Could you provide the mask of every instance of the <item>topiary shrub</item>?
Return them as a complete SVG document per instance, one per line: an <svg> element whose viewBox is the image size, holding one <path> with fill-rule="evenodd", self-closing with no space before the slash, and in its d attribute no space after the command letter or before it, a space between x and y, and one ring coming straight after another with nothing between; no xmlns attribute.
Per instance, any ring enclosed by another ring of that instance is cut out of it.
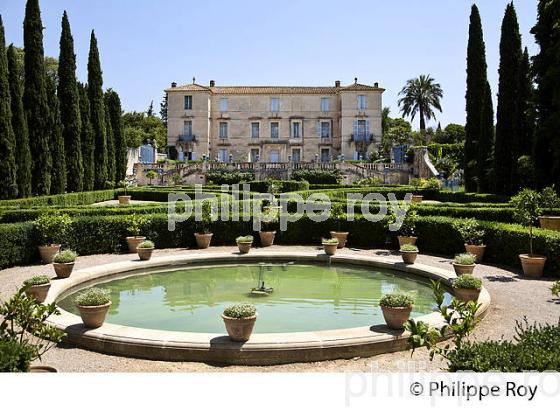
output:
<svg viewBox="0 0 560 410"><path fill-rule="evenodd" d="M256 315L256 307L251 304L238 304L227 307L223 312L223 315L230 318L236 319L240 319L252 317Z"/></svg>

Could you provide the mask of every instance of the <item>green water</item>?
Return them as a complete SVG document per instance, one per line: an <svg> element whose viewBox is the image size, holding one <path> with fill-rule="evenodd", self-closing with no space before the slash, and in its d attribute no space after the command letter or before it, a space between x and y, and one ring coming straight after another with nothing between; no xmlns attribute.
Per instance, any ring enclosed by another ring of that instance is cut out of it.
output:
<svg viewBox="0 0 560 410"><path fill-rule="evenodd" d="M415 293L416 302L412 313L412 317L432 312L433 305L432 293L428 283L418 277L407 275L401 272L377 270L348 265L311 265L301 264L284 267L277 264L265 268L264 277L267 287L272 287L275 291L267 296L252 296L249 291L257 285L260 267L255 265L201 267L154 273L118 279L95 286L111 291L112 304L106 322L122 325L163 330L214 333L224 333L224 325L220 315L225 307L233 303L248 302L257 305L258 319L254 331L258 333L294 332L359 327L385 323L378 303L381 296L395 290ZM58 303L60 307L70 312L78 314L73 302L74 295L70 295Z"/></svg>

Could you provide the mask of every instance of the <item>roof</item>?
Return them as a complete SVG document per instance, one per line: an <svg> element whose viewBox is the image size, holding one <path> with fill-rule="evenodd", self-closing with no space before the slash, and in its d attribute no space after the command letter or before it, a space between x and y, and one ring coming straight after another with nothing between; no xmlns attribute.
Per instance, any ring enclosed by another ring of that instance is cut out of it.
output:
<svg viewBox="0 0 560 410"><path fill-rule="evenodd" d="M385 91L383 88L355 83L349 86L334 87L314 86L221 86L207 87L194 83L185 85L169 88L164 91L169 92L188 92L203 91L215 94L335 94L346 91L376 91L381 92Z"/></svg>

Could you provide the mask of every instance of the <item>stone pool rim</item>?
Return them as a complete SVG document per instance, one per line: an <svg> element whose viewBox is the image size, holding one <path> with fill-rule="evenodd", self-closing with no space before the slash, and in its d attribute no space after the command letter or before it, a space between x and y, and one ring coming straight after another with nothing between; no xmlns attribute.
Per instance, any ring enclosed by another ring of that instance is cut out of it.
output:
<svg viewBox="0 0 560 410"><path fill-rule="evenodd" d="M67 333L66 341L80 347L104 353L154 360L175 361L185 361L245 365L265 365L365 357L407 349L407 332L389 330L385 325L380 325L343 329L285 333L255 333L247 343L231 342L225 331L219 334L156 330L105 323L101 328L88 329L83 326L80 317L61 309L61 314L50 318L49 322ZM68 279L53 280L45 303L56 302L73 290L89 283L106 280L126 274L145 274L147 270L166 268L175 269L182 266L224 263L239 264L266 261L323 262L327 260L325 253L314 251L284 251L265 250L242 255L236 252L198 253L158 257L145 261L135 260L105 264L74 271ZM426 278L440 280L449 287L455 272L421 264L408 265L385 257L339 254L331 257L332 263L386 269L403 272ZM483 287L478 302L481 305L477 315L483 317L490 307L490 295ZM443 325L443 318L434 312L414 318L435 325Z"/></svg>

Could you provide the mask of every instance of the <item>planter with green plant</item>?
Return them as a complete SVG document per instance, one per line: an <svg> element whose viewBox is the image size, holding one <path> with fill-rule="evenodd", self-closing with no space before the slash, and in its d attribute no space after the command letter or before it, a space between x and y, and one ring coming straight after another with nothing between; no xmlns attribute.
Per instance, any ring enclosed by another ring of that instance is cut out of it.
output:
<svg viewBox="0 0 560 410"><path fill-rule="evenodd" d="M41 245L38 247L41 258L44 263L51 263L55 254L60 250L61 243L63 243L66 234L72 222L71 218L67 214L47 213L42 215L34 221L34 225L39 237Z"/></svg>
<svg viewBox="0 0 560 410"><path fill-rule="evenodd" d="M482 280L469 274L460 276L452 281L453 292L456 298L464 302L474 301L474 302L478 301L482 286Z"/></svg>
<svg viewBox="0 0 560 410"><path fill-rule="evenodd" d="M212 207L210 202L206 201L202 203L200 215L196 215L196 226L197 232L194 233L195 238L199 249L205 249L209 247L212 239L213 233L210 232L210 225L212 221Z"/></svg>
<svg viewBox="0 0 560 410"><path fill-rule="evenodd" d="M342 231L341 226L343 220L345 215L342 205L338 204L333 204L331 210L331 218L335 220L337 225L337 230L330 232L332 238L336 238L339 241L338 246L339 249L346 247L347 238L350 233L346 231Z"/></svg>
<svg viewBox="0 0 560 410"><path fill-rule="evenodd" d="M118 200L120 205L126 205L130 204L131 198L131 197L128 193L129 182L127 180L123 180L118 182L118 187L123 189L124 191L124 195L118 195Z"/></svg>
<svg viewBox="0 0 560 410"><path fill-rule="evenodd" d="M60 251L54 256L53 261L53 266L56 274L58 278L68 278L71 274L73 270L76 258L78 257L77 253L69 249L65 249L67 250Z"/></svg>
<svg viewBox="0 0 560 410"><path fill-rule="evenodd" d="M468 253L464 253L455 256L453 263L453 267L457 276L468 274L472 274L476 265L475 262L476 258L475 255Z"/></svg>
<svg viewBox="0 0 560 410"><path fill-rule="evenodd" d="M335 255L337 248L338 250L339 241L337 238L333 238L327 239L329 238L323 238L322 240L322 244L325 254L329 255L330 256Z"/></svg>
<svg viewBox="0 0 560 410"><path fill-rule="evenodd" d="M541 213L541 196L538 192L528 189L524 189L511 199L511 202L515 208L514 215L514 219L519 223L529 229L529 254L519 254L524 274L533 277L538 277L542 276L547 257L540 255L533 254L533 230Z"/></svg>
<svg viewBox="0 0 560 410"><path fill-rule="evenodd" d="M245 236L240 236L236 238L236 241L240 254L248 254L252 246L252 244L254 240L253 236L249 235Z"/></svg>
<svg viewBox="0 0 560 410"><path fill-rule="evenodd" d="M268 247L273 245L276 233L276 228L278 224L279 218L279 209L269 208L263 211L263 218L261 221L261 229L259 232L260 241L262 247Z"/></svg>
<svg viewBox="0 0 560 410"><path fill-rule="evenodd" d="M541 228L551 230L560 231L560 216L556 216L552 215L553 209L560 208L560 198L556 192L554 186L543 189L541 193L542 208L549 211L547 215L543 215L539 216L539 220Z"/></svg>
<svg viewBox="0 0 560 410"><path fill-rule="evenodd" d="M106 290L98 288L90 288L78 294L75 300L76 306L78 307L84 326L90 328L97 328L102 326L105 320L106 316L111 304L110 293Z"/></svg>
<svg viewBox="0 0 560 410"><path fill-rule="evenodd" d="M51 282L49 277L45 275L36 275L24 281L23 285L27 296L34 298L38 303L43 303L46 297L51 286Z"/></svg>
<svg viewBox="0 0 560 410"><path fill-rule="evenodd" d="M250 339L257 317L256 307L251 304L237 304L239 305L228 306L224 311L222 315L228 335L233 341L240 342L245 342Z"/></svg>
<svg viewBox="0 0 560 410"><path fill-rule="evenodd" d="M416 259L419 252L418 248L416 245L406 244L402 246L401 245L400 250L401 256L405 264L414 264Z"/></svg>
<svg viewBox="0 0 560 410"><path fill-rule="evenodd" d="M139 257L141 261L146 261L150 259L155 248L155 246L154 242L149 240L146 240L137 245L137 252Z"/></svg>
<svg viewBox="0 0 560 410"><path fill-rule="evenodd" d="M461 219L454 224L456 228L465 243L465 248L466 252L475 255L476 263L482 261L486 247L483 243L483 238L486 233L476 219L471 218L469 219Z"/></svg>
<svg viewBox="0 0 560 410"><path fill-rule="evenodd" d="M146 237L141 235L142 229L149 223L149 219L146 216L138 214L131 214L126 217L127 232L131 236L127 236L126 239L128 247L130 253L136 253L138 244L146 240Z"/></svg>
<svg viewBox="0 0 560 410"><path fill-rule="evenodd" d="M416 245L417 238L415 235L416 223L418 218L415 205L410 204L405 214L400 227L397 231L397 237L399 245L399 248L406 244ZM389 209L388 216L388 225L396 223L397 217L390 207Z"/></svg>
<svg viewBox="0 0 560 410"><path fill-rule="evenodd" d="M395 292L384 295L380 300L379 305L381 308L385 321L389 328L397 330L403 329L405 322L409 319L414 303L414 298L409 294L402 292Z"/></svg>

